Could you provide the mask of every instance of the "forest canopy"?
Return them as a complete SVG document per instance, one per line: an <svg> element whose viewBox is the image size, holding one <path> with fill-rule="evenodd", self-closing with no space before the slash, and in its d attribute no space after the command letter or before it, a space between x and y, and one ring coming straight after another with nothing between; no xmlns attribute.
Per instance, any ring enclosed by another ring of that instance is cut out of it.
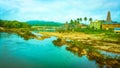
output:
<svg viewBox="0 0 120 68"><path fill-rule="evenodd" d="M13 21L4 20L0 20L0 27L11 28L25 28L32 27L30 25L25 22Z"/></svg>

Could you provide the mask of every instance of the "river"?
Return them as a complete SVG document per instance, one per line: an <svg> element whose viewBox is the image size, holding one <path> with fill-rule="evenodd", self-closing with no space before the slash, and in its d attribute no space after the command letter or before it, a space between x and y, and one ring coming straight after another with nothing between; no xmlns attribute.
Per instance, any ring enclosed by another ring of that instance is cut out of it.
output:
<svg viewBox="0 0 120 68"><path fill-rule="evenodd" d="M10 33L0 32L0 68L99 68L100 66L100 64L95 60L97 59L90 60L87 55L84 55L80 57L81 56L76 55L72 52L66 49L67 46L66 45L59 47L54 44L53 43L52 41L57 39L56 37L52 37L44 39L45 40L30 39L26 40L22 37L16 34ZM106 68L106 65L103 64L103 68ZM106 54L108 54L105 52L101 52ZM112 55L114 55L113 53ZM118 53L117 55L119 55Z"/></svg>

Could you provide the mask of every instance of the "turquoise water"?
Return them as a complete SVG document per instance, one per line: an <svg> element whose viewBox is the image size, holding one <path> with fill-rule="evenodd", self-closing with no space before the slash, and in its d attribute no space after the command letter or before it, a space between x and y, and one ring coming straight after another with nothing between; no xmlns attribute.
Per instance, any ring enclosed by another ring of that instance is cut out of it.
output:
<svg viewBox="0 0 120 68"><path fill-rule="evenodd" d="M48 38L44 40L39 40L33 39L25 40L16 34L0 33L0 68L51 68L49 67L56 68L62 68L60 67L69 68L88 68L89 65L92 68L96 68L98 67L95 62L96 61L89 61L86 57L86 56L81 57L81 58L76 56L70 52L65 49L65 46L59 47L56 46L51 42L57 38L54 37Z"/></svg>
<svg viewBox="0 0 120 68"><path fill-rule="evenodd" d="M95 60L88 60L87 56L85 55L81 57L79 57L76 55L75 55L71 52L66 50L66 46L59 47L54 45L52 42L52 41L56 39L56 37L52 37L44 39L45 40L40 40L34 39L24 40L23 38L16 34L12 34L1 32L0 35L0 68L99 68L99 67L96 62Z"/></svg>

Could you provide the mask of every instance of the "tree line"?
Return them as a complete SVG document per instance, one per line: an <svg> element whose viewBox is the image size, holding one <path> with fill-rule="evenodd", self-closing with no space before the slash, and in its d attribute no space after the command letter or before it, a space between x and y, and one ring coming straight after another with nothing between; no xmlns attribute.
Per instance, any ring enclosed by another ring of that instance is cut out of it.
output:
<svg viewBox="0 0 120 68"><path fill-rule="evenodd" d="M83 18L78 18L74 20L72 18L69 23L72 24L79 24L83 21L87 21L88 20L90 22L94 21L93 20L90 16L90 18L85 17ZM68 21L65 22L68 23Z"/></svg>
<svg viewBox="0 0 120 68"><path fill-rule="evenodd" d="M30 25L24 22L14 21L2 20L0 20L0 27L11 28L27 28L32 27Z"/></svg>
<svg viewBox="0 0 120 68"><path fill-rule="evenodd" d="M82 25L86 25L87 24L81 22L83 21L87 21L87 20L91 22L92 22L92 18L83 17L85 18L78 18L73 20L72 18L69 22L67 20L64 25L65 26L65 30L73 30L74 32L74 29L81 28Z"/></svg>

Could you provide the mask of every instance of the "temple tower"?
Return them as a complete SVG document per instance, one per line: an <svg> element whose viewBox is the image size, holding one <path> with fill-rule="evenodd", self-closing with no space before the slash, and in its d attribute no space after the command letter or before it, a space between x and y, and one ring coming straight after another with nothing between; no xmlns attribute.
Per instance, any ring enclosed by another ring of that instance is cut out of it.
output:
<svg viewBox="0 0 120 68"><path fill-rule="evenodd" d="M107 22L111 22L111 15L109 10L107 14L107 19L106 20Z"/></svg>

